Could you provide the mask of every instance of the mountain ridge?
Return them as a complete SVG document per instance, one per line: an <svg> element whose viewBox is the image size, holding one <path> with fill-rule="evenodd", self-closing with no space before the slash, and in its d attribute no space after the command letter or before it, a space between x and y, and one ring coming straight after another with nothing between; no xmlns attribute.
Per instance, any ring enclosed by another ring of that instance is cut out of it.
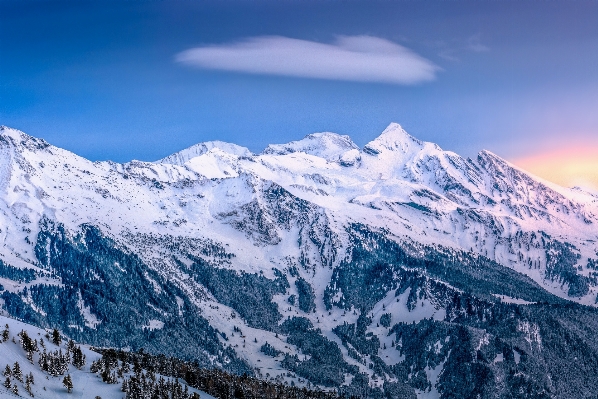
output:
<svg viewBox="0 0 598 399"><path fill-rule="evenodd" d="M530 328L538 328L545 342L553 342L546 329L568 305L589 327L598 294L597 200L581 192L551 187L491 153L482 151L474 161L412 137L397 124L391 124L382 135L360 149L347 137L320 133L255 155L228 143L199 144L156 162L92 162L13 129L3 128L0 137L0 278L3 313L37 325L59 327L75 339L95 345L140 348L196 360L202 365L306 385L341 388L349 394L367 386L387 393L396 388L424 397L460 391L445 378L470 378L455 374L451 352L467 349L449 336L468 335L467 344L488 352L481 357L512 359L493 363L473 358L466 363L507 378L509 368L520 367L532 390L544 391L546 375L532 374L527 367L548 362L553 352L537 352L537 347L522 349ZM412 322L434 333L409 349L396 346ZM435 361L421 359L432 336L450 343ZM574 318L566 316L557 334L570 337ZM491 323L513 323L513 337ZM527 356L522 364L512 361L515 352ZM595 352L592 346L583 358L590 364ZM505 395L520 384L510 380ZM487 380L488 393L497 387ZM324 355L316 347L328 348Z"/></svg>
<svg viewBox="0 0 598 399"><path fill-rule="evenodd" d="M40 151L75 161L121 178L131 176L143 182L178 184L182 181L199 182L203 179L256 179L251 176L274 181L292 193L325 208L346 206L350 204L385 209L397 214L396 204L412 202L423 209L435 209L436 215L444 215L454 220L453 214L462 207L484 211L490 218L503 217L504 223L527 224L543 224L546 231L583 230L590 233L589 239L593 239L591 226L596 222L597 207L592 203L575 201L580 196L572 190L557 190L488 151L481 151L476 161L465 159L452 152L445 152L433 143L426 143L412 137L397 124L391 124L382 134L360 150L345 136L332 136L328 133L307 135L305 140L269 148L260 155L254 155L233 144L219 142L201 143L165 158L156 164L134 161L120 165L109 161L93 163L21 132L7 128L1 130L17 150L13 154L20 169L24 168L31 173L24 173L28 181L33 176L43 174L43 160L38 165L22 156L27 152L34 153ZM335 154L330 160L308 152L327 151L329 137L341 140L346 149L342 154L334 147ZM360 151L355 164L342 166L345 153L355 154L355 150ZM49 192L51 188L31 187L39 206L39 196ZM101 198L109 197L107 187L94 187L95 195L102 191ZM433 193L433 199L416 193L427 191ZM344 168L355 169L352 177L343 172ZM119 202L132 202L117 196L110 196ZM130 196L136 189L136 185L125 190ZM212 204L211 216L218 213ZM367 153L377 149L382 150L376 154ZM304 159L305 155L317 157L313 159ZM412 191L410 195L398 194ZM166 163L170 158L175 164Z"/></svg>

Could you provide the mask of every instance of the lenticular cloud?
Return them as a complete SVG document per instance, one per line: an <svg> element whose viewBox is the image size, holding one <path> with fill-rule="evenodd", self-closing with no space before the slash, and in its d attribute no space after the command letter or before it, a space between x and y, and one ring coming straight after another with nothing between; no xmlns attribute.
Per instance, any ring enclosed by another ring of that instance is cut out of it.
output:
<svg viewBox="0 0 598 399"><path fill-rule="evenodd" d="M201 68L258 74L366 82L382 82L396 84L413 84L433 80L439 68L430 61L402 46L384 39L368 36L347 36L339 37L334 44L328 44L277 36L264 36L251 38L233 43L193 48L179 53L176 57L177 62Z"/></svg>

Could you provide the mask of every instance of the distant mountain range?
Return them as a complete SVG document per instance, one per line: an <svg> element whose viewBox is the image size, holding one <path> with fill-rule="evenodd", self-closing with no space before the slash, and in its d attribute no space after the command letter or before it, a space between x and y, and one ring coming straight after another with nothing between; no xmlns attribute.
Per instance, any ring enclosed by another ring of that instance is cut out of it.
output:
<svg viewBox="0 0 598 399"><path fill-rule="evenodd" d="M0 127L0 294L4 314L41 327L55 327L78 342L159 353L195 360L201 365L301 386L337 389L343 394L377 398L481 397L590 398L598 391L598 196L584 190L563 188L531 175L486 150L472 160L410 136L398 124L392 124L377 138L360 149L348 136L317 132L297 141L269 146L259 155L246 148L218 141L201 143L155 162L93 162L8 127Z"/></svg>

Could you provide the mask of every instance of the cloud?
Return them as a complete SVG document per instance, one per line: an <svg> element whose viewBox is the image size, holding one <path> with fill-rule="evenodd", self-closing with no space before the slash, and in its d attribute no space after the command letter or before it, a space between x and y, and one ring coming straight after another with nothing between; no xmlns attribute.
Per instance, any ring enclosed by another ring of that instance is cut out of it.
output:
<svg viewBox="0 0 598 399"><path fill-rule="evenodd" d="M481 43L481 33L478 33L468 38L467 43L467 48L472 51L477 52L486 52L490 50L489 47L486 46Z"/></svg>
<svg viewBox="0 0 598 399"><path fill-rule="evenodd" d="M442 50L438 53L438 56L446 60L454 62L460 61L460 58L456 56L458 50L452 49L447 48Z"/></svg>
<svg viewBox="0 0 598 399"><path fill-rule="evenodd" d="M332 44L328 44L277 36L263 36L250 38L233 43L193 48L177 54L175 60L180 63L201 68L259 74L337 80L367 82L379 82L410 85L434 80L440 68L409 49L384 39L370 36L341 36Z"/></svg>

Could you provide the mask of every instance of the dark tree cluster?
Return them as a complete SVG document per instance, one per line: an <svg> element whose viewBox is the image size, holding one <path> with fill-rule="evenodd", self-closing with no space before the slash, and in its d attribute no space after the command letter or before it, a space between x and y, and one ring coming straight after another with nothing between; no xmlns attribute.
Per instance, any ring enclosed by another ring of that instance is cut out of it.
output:
<svg viewBox="0 0 598 399"><path fill-rule="evenodd" d="M139 372L134 375L123 379L121 390L126 394L125 399L144 399L148 398L155 399L198 399L201 397L196 393L189 393L188 385L183 385L176 379L165 379L161 377L157 379L154 373L150 373Z"/></svg>
<svg viewBox="0 0 598 399"><path fill-rule="evenodd" d="M34 378L32 373L26 374L24 380L21 368L18 362L15 362L12 368L7 364L5 368L3 374L6 378L4 383L4 387L8 389L13 393L18 395L18 384L11 382L11 377L24 385L25 390L30 396L34 396L31 390L31 386L34 382Z"/></svg>
<svg viewBox="0 0 598 399"><path fill-rule="evenodd" d="M313 289L309 283L303 278L299 277L295 282L298 291L299 297L298 303L301 310L307 313L314 311L316 307L315 304L315 294Z"/></svg>
<svg viewBox="0 0 598 399"><path fill-rule="evenodd" d="M589 292L590 280L588 277L579 274L576 265L581 256L575 252L578 249L568 243L564 243L550 238L547 234L548 239L545 246L546 250L546 277L554 281L558 281L569 285L568 295L572 297L580 297L585 295Z"/></svg>
<svg viewBox="0 0 598 399"><path fill-rule="evenodd" d="M265 354L272 357L276 357L283 353L282 352L278 350L271 345L267 342L261 346L260 351Z"/></svg>
<svg viewBox="0 0 598 399"><path fill-rule="evenodd" d="M86 357L80 347L81 346L76 346L76 345L73 340L69 340L67 347L67 349L72 355L72 364L78 369L82 369L83 367L86 363Z"/></svg>
<svg viewBox="0 0 598 399"><path fill-rule="evenodd" d="M42 353L40 353L38 362L40 369L44 371L53 376L64 375L68 369L70 361L70 352L63 353L61 349L57 350L53 352L48 352L44 349Z"/></svg>
<svg viewBox="0 0 598 399"><path fill-rule="evenodd" d="M342 325L337 326L332 330L336 335L340 337L345 347L348 342L361 353L367 355L376 355L380 346L380 341L378 337L372 335L366 336L366 332L367 326L373 321L362 312L355 324L347 324L346 322Z"/></svg>
<svg viewBox="0 0 598 399"><path fill-rule="evenodd" d="M130 347L134 350L143 347L155 353L175 354L187 359L195 359L204 366L210 366L214 361L233 373L253 372L247 363L238 358L234 350L220 342L221 333L215 330L203 316L189 309L195 307L177 285L165 278L143 262L139 256L124 249L107 237L96 227L89 225L81 225L79 231L70 232L62 225L47 218L42 218L35 248L35 253L40 265L62 281L62 285L40 284L34 283L19 293L6 291L0 292L0 298L4 300L4 309L13 317L38 326L56 326L74 340L100 346ZM227 260L228 255L208 242L177 243L176 249L183 252L190 251L189 257L195 260L193 254L200 255L209 254L215 259ZM97 320L91 329L81 312L81 300ZM154 319L164 321L164 328L152 330L143 327ZM256 299L247 309L258 309L263 303ZM245 281L249 290L255 281ZM271 280L263 279L265 287ZM155 289L154 284L159 284L160 290ZM177 298L183 298L183 304L179 303ZM239 303L244 303L245 295Z"/></svg>
<svg viewBox="0 0 598 399"><path fill-rule="evenodd" d="M36 271L30 268L18 268L6 264L0 259L0 277L2 277L15 281L28 283L34 280L38 275Z"/></svg>
<svg viewBox="0 0 598 399"><path fill-rule="evenodd" d="M351 240L350 255L334 269L330 282L324 292L324 302L328 310L335 306L348 310L355 308L367 313L390 291L402 287L406 290L405 280L424 271L427 275L448 283L452 286L480 297L490 299L493 294L507 295L514 298L521 298L531 302L563 303L563 300L547 292L530 278L485 257L469 252L461 251L439 245L428 245L413 243L399 243L389 238L387 232L376 232L361 224L353 224L349 230ZM415 303L411 297L411 306ZM340 292L340 298L335 299Z"/></svg>
<svg viewBox="0 0 598 399"><path fill-rule="evenodd" d="M198 282L205 286L219 302L235 309L247 322L249 326L272 331L276 329L279 321L282 317L277 306L272 299L275 294L284 294L289 287L288 279L279 270L274 270L277 279L271 280L260 274L255 274L214 267L202 259L198 258L188 271L194 278Z"/></svg>
<svg viewBox="0 0 598 399"><path fill-rule="evenodd" d="M29 361L33 363L33 353L38 351L38 344L37 340L32 340L28 335L26 331L22 330L18 335L20 339L20 342L24 351L26 352L26 356Z"/></svg>
<svg viewBox="0 0 598 399"><path fill-rule="evenodd" d="M197 363L159 355L152 355L143 351L133 352L127 352L113 349L103 350L97 350L102 353L101 363L115 365L119 360L123 363L132 364L136 375L126 379L126 390L144 385L143 379L147 385L159 385L160 380L155 380L155 374L184 380L189 386L205 392L219 399L234 399L238 398L251 399L343 399L347 397L337 395L336 393L284 385L279 383L272 383L248 376L245 374L241 376L228 373L222 370L201 368ZM131 398L144 397L142 396L126 396ZM176 381L170 384L176 385ZM147 370L144 374L143 370Z"/></svg>
<svg viewBox="0 0 598 399"><path fill-rule="evenodd" d="M323 336L321 330L314 327L308 319L300 317L294 317L286 320L281 326L281 330L284 334L288 335L287 342L300 348L302 353L311 357L308 359L301 359L296 355L286 355L284 360L281 362L281 366L296 373L300 376L307 379L313 383L319 384L330 387L337 387L344 383L345 377L345 373L354 374L358 372L358 367L347 363L344 359L340 350L337 344Z"/></svg>
<svg viewBox="0 0 598 399"><path fill-rule="evenodd" d="M384 327L388 328L391 324L392 317L391 313L385 313L381 315L379 323Z"/></svg>

